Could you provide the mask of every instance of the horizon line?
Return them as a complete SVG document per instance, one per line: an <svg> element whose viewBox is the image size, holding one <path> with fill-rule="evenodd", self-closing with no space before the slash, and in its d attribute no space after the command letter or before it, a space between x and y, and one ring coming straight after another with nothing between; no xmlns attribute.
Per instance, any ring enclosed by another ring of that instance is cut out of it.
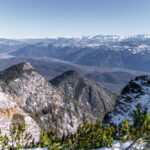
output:
<svg viewBox="0 0 150 150"><path fill-rule="evenodd" d="M53 36L45 37L47 36L43 37L37 37L39 36L35 37L37 36L33 37L14 37L16 38L10 37L5 37L7 38L3 37L0 37L0 40L3 40L1 39L6 40L27 40L42 39L52 39L67 38L65 39L69 38L67 39L73 38L71 39L78 38L88 37L101 36L114 36L122 38L125 38L139 36L145 36L143 35L148 36L150 37L150 33L140 33L138 34L128 34L124 35L114 34L92 34L84 35L70 36Z"/></svg>

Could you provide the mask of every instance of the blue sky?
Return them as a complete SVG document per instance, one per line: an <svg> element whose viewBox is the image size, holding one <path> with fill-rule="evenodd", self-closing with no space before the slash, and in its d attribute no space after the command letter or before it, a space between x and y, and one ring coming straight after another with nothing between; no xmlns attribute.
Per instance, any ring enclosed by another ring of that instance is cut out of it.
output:
<svg viewBox="0 0 150 150"><path fill-rule="evenodd" d="M73 37L85 35L107 34L112 35L112 34L119 35L150 34L150 0L0 0L0 38L34 38L57 37Z"/></svg>

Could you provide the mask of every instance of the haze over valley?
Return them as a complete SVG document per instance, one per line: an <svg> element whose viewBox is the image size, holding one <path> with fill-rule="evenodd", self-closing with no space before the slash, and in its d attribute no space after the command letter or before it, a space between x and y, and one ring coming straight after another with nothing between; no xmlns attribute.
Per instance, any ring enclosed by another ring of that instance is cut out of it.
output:
<svg viewBox="0 0 150 150"><path fill-rule="evenodd" d="M150 43L150 35L140 35L128 37L110 36L96 35L98 36L91 36L79 38L70 38L42 39L12 40L0 39L0 56L1 62L0 69L2 70L14 64L21 62L30 62L36 69L36 70L48 80L53 78L68 70L75 70L77 71L87 78L96 82L103 85L113 91L119 93L123 87L127 84L129 80L140 74L149 74L150 70L149 65L150 59L150 49L149 51Z"/></svg>

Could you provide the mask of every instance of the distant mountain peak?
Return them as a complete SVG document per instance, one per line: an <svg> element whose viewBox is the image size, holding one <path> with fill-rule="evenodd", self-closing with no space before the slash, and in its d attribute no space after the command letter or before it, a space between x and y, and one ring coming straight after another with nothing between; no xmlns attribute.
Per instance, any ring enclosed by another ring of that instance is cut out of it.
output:
<svg viewBox="0 0 150 150"><path fill-rule="evenodd" d="M14 66L15 67L21 68L21 69L25 71L28 70L33 70L33 68L30 63L26 62L23 62L19 64Z"/></svg>
<svg viewBox="0 0 150 150"><path fill-rule="evenodd" d="M30 63L26 62L22 62L22 63L17 64L10 67L5 71L9 70L13 70L12 71L16 70L17 72L17 70L20 71L25 71L34 70Z"/></svg>
<svg viewBox="0 0 150 150"><path fill-rule="evenodd" d="M64 79L67 75L68 77L71 76L80 76L78 72L74 70L70 70L65 72L64 72L61 77L64 77Z"/></svg>
<svg viewBox="0 0 150 150"><path fill-rule="evenodd" d="M31 65L29 64L31 63L27 63L24 62L20 63L16 65L12 66L5 70L1 72L0 73L0 78L1 80L5 80L6 82L20 77L24 74L26 74L30 75L34 73L35 73L35 71Z"/></svg>
<svg viewBox="0 0 150 150"><path fill-rule="evenodd" d="M68 79L69 78L75 78L73 79L80 78L81 77L79 73L77 71L73 70L68 70L70 71L67 71L53 79L54 80L49 81L53 84L56 85L63 81Z"/></svg>

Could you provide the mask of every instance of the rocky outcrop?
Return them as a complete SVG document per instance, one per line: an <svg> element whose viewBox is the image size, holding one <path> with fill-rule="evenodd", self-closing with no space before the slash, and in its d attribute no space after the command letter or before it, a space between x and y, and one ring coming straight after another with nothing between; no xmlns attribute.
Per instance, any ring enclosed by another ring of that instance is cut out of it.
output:
<svg viewBox="0 0 150 150"><path fill-rule="evenodd" d="M18 111L18 106L13 102L11 97L8 95L2 92L0 92L0 116L10 119L9 118L11 119L15 113L16 114Z"/></svg>
<svg viewBox="0 0 150 150"><path fill-rule="evenodd" d="M130 81L128 85L123 89L121 94L116 104L114 111L107 116L107 120L106 122L112 123L116 125L117 125L121 122L125 120L128 120L131 125L133 121L133 110L135 110L137 105L140 105L142 109L142 111L147 111L147 113L150 113L150 76L148 75L142 75L144 76L139 76L135 78L136 79Z"/></svg>

